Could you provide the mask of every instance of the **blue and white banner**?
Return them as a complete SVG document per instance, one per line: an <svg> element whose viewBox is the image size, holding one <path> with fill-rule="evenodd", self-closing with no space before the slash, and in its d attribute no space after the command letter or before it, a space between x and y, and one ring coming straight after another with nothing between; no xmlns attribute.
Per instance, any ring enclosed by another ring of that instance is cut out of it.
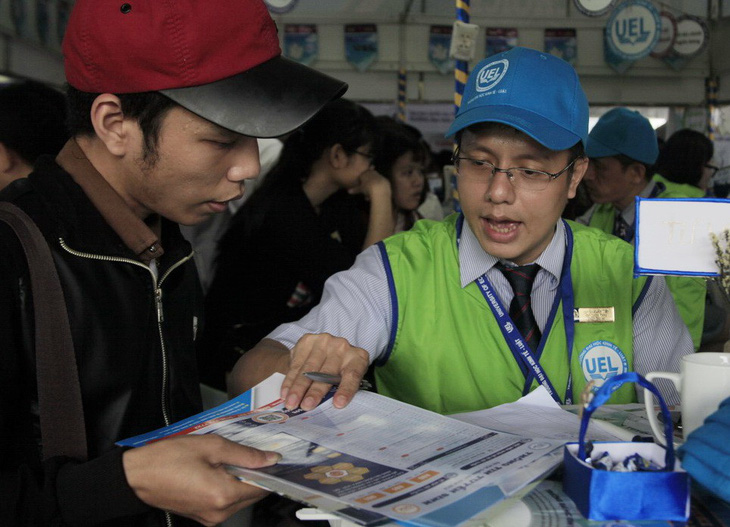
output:
<svg viewBox="0 0 730 527"><path fill-rule="evenodd" d="M545 29L544 44L544 48L545 52L558 57L575 66L577 58L577 47L576 30L573 28L549 28Z"/></svg>
<svg viewBox="0 0 730 527"><path fill-rule="evenodd" d="M347 61L353 65L360 72L366 71L378 57L378 41L377 26L374 24L349 24L345 26L345 50Z"/></svg>
<svg viewBox="0 0 730 527"><path fill-rule="evenodd" d="M428 55L431 62L441 74L446 74L452 72L455 66L455 61L449 57L449 52L451 44L452 32L452 26L430 25Z"/></svg>
<svg viewBox="0 0 730 527"><path fill-rule="evenodd" d="M677 21L673 14L667 11L662 11L660 14L661 27L657 41L650 54L653 58L662 58L671 53L676 39L677 31Z"/></svg>
<svg viewBox="0 0 730 527"><path fill-rule="evenodd" d="M36 11L35 15L36 23L36 28L39 40L43 45L48 44L49 40L49 27L50 23L49 18L49 0L36 0Z"/></svg>
<svg viewBox="0 0 730 527"><path fill-rule="evenodd" d="M682 68L693 58L701 53L707 46L710 37L709 30L705 21L697 17L686 15L676 18L676 37L673 43L670 51L662 60L676 71Z"/></svg>
<svg viewBox="0 0 730 527"><path fill-rule="evenodd" d="M659 39L661 28L661 22L660 15L656 8L647 0L630 0L618 6L612 14L607 24L604 35L605 37L604 54L607 64L620 72L625 71L633 62L650 54Z"/></svg>
<svg viewBox="0 0 730 527"><path fill-rule="evenodd" d="M278 14L282 14L287 13L291 11L296 7L298 0L264 0L265 3L270 12Z"/></svg>
<svg viewBox="0 0 730 527"><path fill-rule="evenodd" d="M510 50L518 45L518 29L514 28L486 28L486 58L499 53Z"/></svg>
<svg viewBox="0 0 730 527"><path fill-rule="evenodd" d="M318 57L318 39L317 26L313 24L286 24L284 31L284 56L294 61L308 66L315 62Z"/></svg>
<svg viewBox="0 0 730 527"><path fill-rule="evenodd" d="M19 36L29 38L30 29L28 23L28 13L29 11L28 0L11 0L11 16L15 33Z"/></svg>
<svg viewBox="0 0 730 527"><path fill-rule="evenodd" d="M574 0L574 4L581 13L587 16L594 17L601 16L608 12L612 8L616 1L617 0Z"/></svg>
<svg viewBox="0 0 730 527"><path fill-rule="evenodd" d="M62 43L72 8L72 3L68 0L59 0L57 4L56 29L57 40L59 45Z"/></svg>

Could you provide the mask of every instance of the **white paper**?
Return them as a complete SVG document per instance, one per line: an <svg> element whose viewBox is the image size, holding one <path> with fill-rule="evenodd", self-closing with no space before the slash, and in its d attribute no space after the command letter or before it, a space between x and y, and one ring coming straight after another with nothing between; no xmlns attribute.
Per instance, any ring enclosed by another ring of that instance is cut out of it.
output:
<svg viewBox="0 0 730 527"><path fill-rule="evenodd" d="M580 425L580 420L577 415L565 410L551 398L543 386L540 386L516 402L497 406L490 409L451 415L455 419L477 425L488 429L521 436L566 441L564 442L578 441ZM585 440L602 441L630 440L636 435L611 425L607 426L593 419L589 424Z"/></svg>

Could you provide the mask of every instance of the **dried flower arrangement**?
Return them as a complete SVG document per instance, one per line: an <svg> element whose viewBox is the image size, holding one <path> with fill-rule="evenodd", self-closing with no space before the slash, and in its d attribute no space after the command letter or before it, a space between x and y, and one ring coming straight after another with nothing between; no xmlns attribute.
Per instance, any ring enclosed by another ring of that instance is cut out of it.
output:
<svg viewBox="0 0 730 527"><path fill-rule="evenodd" d="M715 251L715 262L717 265L720 273L719 277L713 279L720 285L720 289L724 294L727 300L730 300L730 230L725 228L718 237L718 235L711 232L710 235L713 247Z"/></svg>

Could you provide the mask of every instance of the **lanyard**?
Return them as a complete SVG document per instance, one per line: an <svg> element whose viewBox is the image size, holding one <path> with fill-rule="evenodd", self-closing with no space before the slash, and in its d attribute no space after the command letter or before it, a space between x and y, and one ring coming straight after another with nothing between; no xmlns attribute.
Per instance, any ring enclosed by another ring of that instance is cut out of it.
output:
<svg viewBox="0 0 730 527"><path fill-rule="evenodd" d="M547 332L543 333L538 349L535 354L525 343L494 290L485 273L476 280L478 286L499 325L503 335L525 378L525 384L523 390L523 396L529 392L533 379L537 379L558 404L572 404L572 371L571 364L575 332L573 311L574 305L574 299L570 269L572 257L573 243L572 231L564 221L566 244L566 250L563 263L559 287L560 295L556 295L546 326ZM564 325L566 334L568 362L568 378L565 393L565 401L563 402L539 362L542 353L561 301ZM457 248L459 244L463 226L464 216L460 215L457 224Z"/></svg>

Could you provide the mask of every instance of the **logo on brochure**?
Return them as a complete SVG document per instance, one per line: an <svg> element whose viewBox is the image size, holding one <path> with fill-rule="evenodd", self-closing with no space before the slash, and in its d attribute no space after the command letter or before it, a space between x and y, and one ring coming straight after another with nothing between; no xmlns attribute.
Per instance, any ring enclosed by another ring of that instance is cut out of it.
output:
<svg viewBox="0 0 730 527"><path fill-rule="evenodd" d="M586 381L595 381L597 390L606 380L617 375L628 372L628 362L625 355L620 348L610 341L600 340L591 343L583 349L579 358L581 367Z"/></svg>
<svg viewBox="0 0 730 527"><path fill-rule="evenodd" d="M356 467L351 463L344 462L331 465L320 465L311 467L310 472L302 476L307 480L313 480L324 485L333 485L341 483L355 483L363 480L370 470L364 467Z"/></svg>
<svg viewBox="0 0 730 527"><path fill-rule="evenodd" d="M509 61L506 59L496 61L492 62L483 67L477 74L476 79L476 84L475 88L477 92L484 92L490 90L500 82L504 77L509 67Z"/></svg>
<svg viewBox="0 0 730 527"><path fill-rule="evenodd" d="M282 423L288 420L288 416L284 413L280 412L272 412L268 413L264 413L252 416L252 419L254 422L264 424L277 423Z"/></svg>
<svg viewBox="0 0 730 527"><path fill-rule="evenodd" d="M419 513L421 509L418 505L405 503L406 504L395 505L397 506L392 507L392 511L399 514L415 514Z"/></svg>

